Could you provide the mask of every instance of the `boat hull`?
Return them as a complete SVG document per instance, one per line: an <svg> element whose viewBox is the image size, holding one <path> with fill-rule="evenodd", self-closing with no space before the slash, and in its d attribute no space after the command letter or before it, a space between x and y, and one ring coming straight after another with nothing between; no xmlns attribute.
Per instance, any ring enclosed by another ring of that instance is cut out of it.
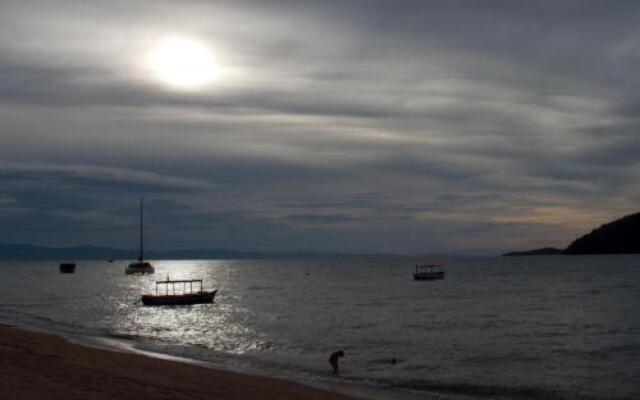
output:
<svg viewBox="0 0 640 400"><path fill-rule="evenodd" d="M136 262L128 265L125 271L126 274L154 274L155 270L155 268L148 262Z"/></svg>
<svg viewBox="0 0 640 400"><path fill-rule="evenodd" d="M171 305L183 305L198 304L213 303L217 290L213 291L209 291L196 293L191 293L179 295L143 295L141 299L143 305L148 306Z"/></svg>
<svg viewBox="0 0 640 400"><path fill-rule="evenodd" d="M437 272L433 273L415 273L413 274L414 280L437 280L444 279L445 273L443 272Z"/></svg>
<svg viewBox="0 0 640 400"><path fill-rule="evenodd" d="M60 273L74 273L76 268L76 264L74 263L61 263L59 267L60 269Z"/></svg>

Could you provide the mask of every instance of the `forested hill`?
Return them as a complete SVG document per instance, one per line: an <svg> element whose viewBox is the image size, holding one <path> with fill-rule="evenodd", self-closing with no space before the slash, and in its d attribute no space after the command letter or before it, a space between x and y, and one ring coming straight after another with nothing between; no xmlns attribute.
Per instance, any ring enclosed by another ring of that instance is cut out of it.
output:
<svg viewBox="0 0 640 400"><path fill-rule="evenodd" d="M589 233L577 239L566 248L565 254L640 254L640 213L635 213L603 225Z"/></svg>
<svg viewBox="0 0 640 400"><path fill-rule="evenodd" d="M505 256L557 255L564 254L640 254L640 212L639 212L605 224L585 235L575 240L565 250L554 248L547 248L525 251L516 251L503 254Z"/></svg>

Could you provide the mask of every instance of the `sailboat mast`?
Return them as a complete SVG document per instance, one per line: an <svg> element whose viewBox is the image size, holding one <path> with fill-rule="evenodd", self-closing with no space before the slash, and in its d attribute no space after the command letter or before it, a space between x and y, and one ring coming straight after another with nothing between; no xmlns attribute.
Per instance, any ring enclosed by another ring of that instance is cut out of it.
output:
<svg viewBox="0 0 640 400"><path fill-rule="evenodd" d="M143 253L144 249L143 240L143 208L144 204L143 202L143 198L141 198L140 201L140 240L139 247L140 251L139 256L139 261L142 262L143 260Z"/></svg>

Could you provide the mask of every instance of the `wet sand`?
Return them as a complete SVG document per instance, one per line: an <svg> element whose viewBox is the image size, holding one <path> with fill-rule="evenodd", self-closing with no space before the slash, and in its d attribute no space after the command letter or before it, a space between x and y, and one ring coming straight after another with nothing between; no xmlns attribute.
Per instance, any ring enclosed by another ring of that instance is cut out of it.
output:
<svg viewBox="0 0 640 400"><path fill-rule="evenodd" d="M271 378L260 377L202 367L195 365L159 359L137 354L123 353L89 347L71 343L61 337L0 325L0 399L24 400L39 399L89 400L108 399L130 400L151 399L187 399L191 400L204 399L212 400L217 399L242 400L249 399L272 400L304 399L317 400L353 400L353 398L338 393L305 386L294 382Z"/></svg>

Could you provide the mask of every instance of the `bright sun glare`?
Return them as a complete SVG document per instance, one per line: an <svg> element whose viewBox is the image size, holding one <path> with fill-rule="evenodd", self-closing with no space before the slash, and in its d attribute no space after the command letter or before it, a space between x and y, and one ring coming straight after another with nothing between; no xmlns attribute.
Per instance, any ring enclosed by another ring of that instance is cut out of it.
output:
<svg viewBox="0 0 640 400"><path fill-rule="evenodd" d="M174 36L161 39L149 53L147 57L147 63L155 78L166 85L176 89L191 90L199 89L211 83L218 77L220 68L212 51L205 42L194 39L183 37Z"/></svg>

